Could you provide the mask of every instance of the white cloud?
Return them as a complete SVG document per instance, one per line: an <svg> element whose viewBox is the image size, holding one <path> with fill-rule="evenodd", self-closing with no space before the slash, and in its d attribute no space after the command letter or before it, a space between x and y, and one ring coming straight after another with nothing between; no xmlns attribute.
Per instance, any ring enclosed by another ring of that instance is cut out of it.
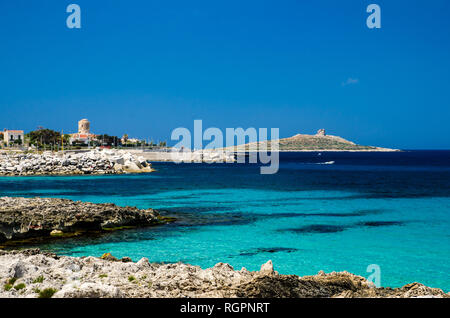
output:
<svg viewBox="0 0 450 318"><path fill-rule="evenodd" d="M355 84L359 83L359 79L357 78L348 78L346 81L342 82L342 86L354 85Z"/></svg>

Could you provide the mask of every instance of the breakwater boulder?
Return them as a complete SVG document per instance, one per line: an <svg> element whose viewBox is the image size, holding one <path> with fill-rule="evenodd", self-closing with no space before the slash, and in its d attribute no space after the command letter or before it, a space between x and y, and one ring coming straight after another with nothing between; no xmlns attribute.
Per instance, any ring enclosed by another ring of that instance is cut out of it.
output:
<svg viewBox="0 0 450 318"><path fill-rule="evenodd" d="M146 226L164 223L158 212L152 209L143 210L133 207L122 207L112 204L97 204L63 199L49 198L0 197L0 242L22 240L32 238L40 238L63 237L82 234L82 232L115 230L132 226Z"/></svg>
<svg viewBox="0 0 450 318"><path fill-rule="evenodd" d="M22 176L45 175L95 175L152 172L151 164L143 157L134 155L128 152L120 150L99 150L95 149L87 152L77 153L59 153L45 152L41 154L35 153L13 153L15 154L3 153L0 157L0 176Z"/></svg>
<svg viewBox="0 0 450 318"><path fill-rule="evenodd" d="M91 256L81 258L55 255L37 250L13 251L0 251L0 274L1 280L0 297L13 298L32 297L75 298L106 298L137 297L141 298L206 297L244 298L317 297L450 297L441 290L415 283L399 288L377 288L363 277L344 272L326 274L322 272L313 276L281 275L274 271L271 263L263 265L261 271L236 270L228 264L220 263L211 268L206 269L182 263L172 264L151 264L147 258L143 258L136 262L123 261L116 258L103 259Z"/></svg>

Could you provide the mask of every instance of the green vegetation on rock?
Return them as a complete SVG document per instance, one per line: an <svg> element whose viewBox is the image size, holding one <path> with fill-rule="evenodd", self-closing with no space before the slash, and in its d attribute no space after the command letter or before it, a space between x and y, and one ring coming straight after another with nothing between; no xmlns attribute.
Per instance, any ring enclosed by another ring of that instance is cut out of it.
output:
<svg viewBox="0 0 450 318"><path fill-rule="evenodd" d="M40 276L35 279L34 279L32 283L34 284L41 283L44 281L44 277L42 275Z"/></svg>
<svg viewBox="0 0 450 318"><path fill-rule="evenodd" d="M55 289L51 288L47 288L39 292L39 297L37 298L50 298L58 291Z"/></svg>

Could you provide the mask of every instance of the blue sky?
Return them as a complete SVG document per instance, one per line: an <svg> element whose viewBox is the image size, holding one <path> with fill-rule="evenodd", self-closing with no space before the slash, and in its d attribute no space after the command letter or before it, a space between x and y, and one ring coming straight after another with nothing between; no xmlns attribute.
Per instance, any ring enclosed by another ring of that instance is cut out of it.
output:
<svg viewBox="0 0 450 318"><path fill-rule="evenodd" d="M203 119L203 127L279 127L281 137L287 137L299 133L313 133L320 128L362 144L411 149L450 149L450 0L418 1L360 1L288 1L173 1L26 0L0 1L0 128L32 130L39 126L75 133L78 119L89 118L93 132L167 140L175 127L193 127L193 119ZM66 6L71 3L78 3L82 10L82 30L71 30L66 27ZM365 23L367 17L366 6L371 3L380 4L382 12L382 28L370 30Z"/></svg>

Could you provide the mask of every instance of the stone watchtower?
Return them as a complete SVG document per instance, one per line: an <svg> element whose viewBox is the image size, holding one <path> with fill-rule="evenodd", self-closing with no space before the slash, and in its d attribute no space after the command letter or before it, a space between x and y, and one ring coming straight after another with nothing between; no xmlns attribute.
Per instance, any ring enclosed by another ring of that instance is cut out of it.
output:
<svg viewBox="0 0 450 318"><path fill-rule="evenodd" d="M326 134L325 129L319 129L316 134L318 136L325 136Z"/></svg>
<svg viewBox="0 0 450 318"><path fill-rule="evenodd" d="M90 134L90 123L87 119L83 119L78 122L78 133L81 134Z"/></svg>

